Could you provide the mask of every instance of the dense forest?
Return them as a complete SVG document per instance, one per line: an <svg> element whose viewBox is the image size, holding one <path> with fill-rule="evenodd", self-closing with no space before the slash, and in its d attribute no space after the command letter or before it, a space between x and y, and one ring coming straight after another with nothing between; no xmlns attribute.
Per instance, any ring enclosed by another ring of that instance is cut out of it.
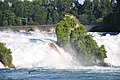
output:
<svg viewBox="0 0 120 80"><path fill-rule="evenodd" d="M120 15L119 16L120 10L120 0L117 0L117 2L114 0L85 0L83 5L78 2L78 0L31 0L33 1L25 0L0 0L0 26L9 26L14 25L12 26L21 25L30 25L47 24L55 24L59 22L63 17L64 15L68 13L72 14L77 17L82 24L99 24L99 25L104 23L105 25L109 24L118 25L120 24L118 21L120 21L119 19Z"/></svg>

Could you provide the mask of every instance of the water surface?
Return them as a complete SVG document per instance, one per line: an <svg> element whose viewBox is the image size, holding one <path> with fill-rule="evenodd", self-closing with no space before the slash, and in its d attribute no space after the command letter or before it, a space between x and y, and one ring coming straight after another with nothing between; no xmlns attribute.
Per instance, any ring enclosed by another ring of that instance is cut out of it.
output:
<svg viewBox="0 0 120 80"><path fill-rule="evenodd" d="M120 68L97 68L97 69L93 67L94 68L83 67L85 68L77 69L45 69L41 68L35 69L0 69L0 80L120 80Z"/></svg>

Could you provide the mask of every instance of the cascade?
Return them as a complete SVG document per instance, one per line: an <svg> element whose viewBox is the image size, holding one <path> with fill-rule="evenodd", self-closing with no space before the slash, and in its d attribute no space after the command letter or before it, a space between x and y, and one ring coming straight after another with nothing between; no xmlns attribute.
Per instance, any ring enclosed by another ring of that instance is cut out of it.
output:
<svg viewBox="0 0 120 80"><path fill-rule="evenodd" d="M80 66L76 60L74 60L73 56L71 54L67 53L61 48L56 44L55 43L57 40L55 34L56 33L40 32L36 32L24 33L8 31L2 31L4 32L0 32L0 42L5 43L6 43L6 47L11 49L13 58L13 64L18 68L32 68L37 67L54 68L71 68L80 67ZM94 33L90 33L88 34L92 34L94 39L98 43L99 47L101 45L105 45L105 49L107 50L107 59L106 57L105 62L111 65L116 66L120 66L120 34L116 35L111 35L107 34L106 36L101 36L99 33L95 32ZM2 63L1 65L0 63L0 69L1 67Z"/></svg>
<svg viewBox="0 0 120 80"><path fill-rule="evenodd" d="M120 33L116 35L114 35L106 34L105 36L101 36L101 34L97 32L91 34L94 36L94 41L95 39L99 46L101 45L105 45L105 48L107 52L107 59L106 57L105 62L112 66L118 66L116 67L120 66Z"/></svg>
<svg viewBox="0 0 120 80"><path fill-rule="evenodd" d="M56 68L67 68L77 66L77 63L75 62L70 54L65 52L64 50L55 44L56 40L55 34L44 32L40 33L36 32L26 33L17 33L11 32L7 31L9 32L0 32L0 42L6 43L6 47L11 49L13 58L13 64L18 68L30 68L39 67ZM52 43L52 47L51 45Z"/></svg>

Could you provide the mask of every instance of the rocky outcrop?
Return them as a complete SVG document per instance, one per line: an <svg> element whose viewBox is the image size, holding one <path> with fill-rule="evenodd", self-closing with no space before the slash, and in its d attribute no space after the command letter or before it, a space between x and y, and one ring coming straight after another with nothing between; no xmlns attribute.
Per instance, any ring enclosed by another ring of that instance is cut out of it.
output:
<svg viewBox="0 0 120 80"><path fill-rule="evenodd" d="M8 65L9 68L15 68L14 64L10 63L12 64Z"/></svg>
<svg viewBox="0 0 120 80"><path fill-rule="evenodd" d="M58 24L56 28L57 42L59 45L59 46L63 47L65 51L68 51L66 52L71 53L71 47L75 53L76 58L80 61L81 65L85 66L100 65L105 65L104 59L108 56L106 56L106 51L104 47L104 45L102 45L99 47L96 42L91 35L89 35L86 33L85 26L80 23L76 17L69 15L66 16L62 19L64 20L61 20Z"/></svg>
<svg viewBox="0 0 120 80"><path fill-rule="evenodd" d="M57 52L60 53L55 44L53 43L49 43L48 45Z"/></svg>

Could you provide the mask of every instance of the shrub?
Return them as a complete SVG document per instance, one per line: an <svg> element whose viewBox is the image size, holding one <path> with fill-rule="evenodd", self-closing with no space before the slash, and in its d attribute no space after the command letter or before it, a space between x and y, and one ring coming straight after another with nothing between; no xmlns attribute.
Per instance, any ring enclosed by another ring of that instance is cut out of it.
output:
<svg viewBox="0 0 120 80"><path fill-rule="evenodd" d="M0 61L5 67L10 65L12 63L12 59L11 50L6 48L3 43L0 43Z"/></svg>

